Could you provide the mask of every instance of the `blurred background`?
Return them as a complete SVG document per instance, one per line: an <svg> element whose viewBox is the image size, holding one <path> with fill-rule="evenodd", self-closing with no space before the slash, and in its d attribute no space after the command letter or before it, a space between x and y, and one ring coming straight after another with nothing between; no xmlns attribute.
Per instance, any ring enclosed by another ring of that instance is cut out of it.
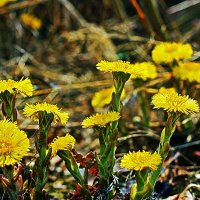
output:
<svg viewBox="0 0 200 200"><path fill-rule="evenodd" d="M84 154L98 149L98 138L92 130L83 130L80 123L86 116L101 111L108 111L108 107L100 108L93 106L91 102L95 92L112 86L112 80L111 75L100 72L96 69L96 64L102 60L114 61L119 59L134 62L152 61L151 52L155 45L160 41L172 41L191 44L193 48L193 54L192 61L200 62L200 0L80 0L0 0L0 79L11 79L19 80L23 77L29 77L34 85L35 91L32 98L18 100L18 109L22 110L27 102L32 103L45 101L56 104L70 114L70 120L65 127L53 127L49 141L57 135L63 135L63 132L70 132L77 140L76 149ZM123 102L125 119L120 128L120 137L117 152L117 158L121 157L125 152L142 149L154 150L158 144L159 134L163 127L166 116L161 112L152 112L151 96L156 93L161 86L171 87L173 80L168 73L153 80L133 82L127 83L125 96ZM180 123L172 141L172 146L176 146L170 155L169 160L170 164L160 181L158 188L163 198L180 193L191 183L199 184L199 171L200 144L199 115L192 118L183 118L184 123ZM71 179L66 179L65 183L53 181L60 176L53 175L55 170L59 172L62 178L64 165L60 165L59 160L55 160L50 169L52 182L48 187L59 188L63 194L69 190L61 186L69 183ZM23 115L19 110L19 126L27 132L30 136L36 132L37 128L32 122L25 120ZM199 82L192 89L191 94L199 99ZM130 188L126 183L123 187L124 193L129 192ZM142 98L138 98L137 91L144 91ZM199 189L198 185L196 194L198 198ZM158 72L164 70L158 66ZM189 146L180 146L192 142ZM53 190L52 195L56 197Z"/></svg>

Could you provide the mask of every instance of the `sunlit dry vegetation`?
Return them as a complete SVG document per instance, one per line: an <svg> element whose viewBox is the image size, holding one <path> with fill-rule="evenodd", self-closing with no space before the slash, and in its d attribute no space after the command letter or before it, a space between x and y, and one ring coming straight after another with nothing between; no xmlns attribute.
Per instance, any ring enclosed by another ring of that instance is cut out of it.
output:
<svg viewBox="0 0 200 200"><path fill-rule="evenodd" d="M0 120L0 199L23 200L63 199L76 200L137 200L164 199L169 200L200 199L200 161L199 101L200 79L200 45L199 36L200 24L199 17L200 1L181 0L177 1L119 0L0 0L0 101L1 105Z"/></svg>

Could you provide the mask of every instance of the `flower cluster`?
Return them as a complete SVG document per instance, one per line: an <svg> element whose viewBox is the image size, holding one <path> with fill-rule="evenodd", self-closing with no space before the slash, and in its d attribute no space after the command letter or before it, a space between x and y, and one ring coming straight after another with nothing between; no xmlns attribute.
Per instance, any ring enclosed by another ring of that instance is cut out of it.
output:
<svg viewBox="0 0 200 200"><path fill-rule="evenodd" d="M115 88L113 87L109 88L103 89L98 92L95 93L92 99L91 103L93 107L98 108L102 108L107 105L111 103L112 97L112 93L115 92ZM121 99L125 98L126 92L125 94L125 90L122 91Z"/></svg>
<svg viewBox="0 0 200 200"><path fill-rule="evenodd" d="M158 93L176 93L176 92L175 88L171 87L173 88L169 88L161 87L158 91Z"/></svg>
<svg viewBox="0 0 200 200"><path fill-rule="evenodd" d="M116 112L112 111L114 112L101 113L100 115L99 113L95 115L89 117L83 120L82 124L83 128L93 127L96 126L100 127L104 127L108 124L112 122L117 121L120 117L120 113Z"/></svg>
<svg viewBox="0 0 200 200"><path fill-rule="evenodd" d="M110 72L122 72L126 74L130 74L131 76L131 78L139 78L145 80L147 80L147 78L151 78L152 79L156 77L157 75L156 67L153 63L149 62L145 62L132 64L130 62L126 61L127 62L119 60L114 62L102 61L101 62L97 64L97 69L101 70L99 71Z"/></svg>
<svg viewBox="0 0 200 200"><path fill-rule="evenodd" d="M20 15L20 18L23 23L24 24L29 27L30 27L35 30L37 30L41 28L42 24L41 20L38 18L32 15L27 13L24 13Z"/></svg>
<svg viewBox="0 0 200 200"><path fill-rule="evenodd" d="M156 78L157 74L156 67L153 63L149 62L144 62L140 63L137 63L133 64L134 73L131 76L131 78L139 78L145 80L149 79L148 78L152 79Z"/></svg>
<svg viewBox="0 0 200 200"><path fill-rule="evenodd" d="M71 149L75 144L76 141L74 137L67 133L64 137L59 137L55 138L51 144L48 146L52 148L51 158L52 156L53 158L56 154L58 150L71 150Z"/></svg>
<svg viewBox="0 0 200 200"><path fill-rule="evenodd" d="M197 101L192 99L187 96L182 96L176 93L171 92L169 93L161 93L155 94L152 98L152 102L154 106L154 108L158 108L156 109L162 108L167 111L170 112L178 112L182 113L187 114L195 112L199 112L199 107Z"/></svg>
<svg viewBox="0 0 200 200"><path fill-rule="evenodd" d="M123 156L120 167L122 168L126 168L129 170L142 171L140 170L147 169L151 169L149 170L154 171L158 168L157 167L161 162L161 155L156 152L155 152L152 154L143 150L142 152L138 151L139 152L129 152L129 154Z"/></svg>
<svg viewBox="0 0 200 200"><path fill-rule="evenodd" d="M13 1L17 1L15 0L1 0L0 3L0 7L4 6L5 5L9 2Z"/></svg>
<svg viewBox="0 0 200 200"><path fill-rule="evenodd" d="M127 60L127 62L119 60L114 62L102 61L96 65L97 67L97 69L101 70L99 71L110 72L122 72L126 73L131 74L134 72L133 69L133 65L128 62Z"/></svg>
<svg viewBox="0 0 200 200"><path fill-rule="evenodd" d="M15 123L10 122L6 120L1 120L0 123L0 167L4 167L6 165L12 165L20 161L23 157L27 155L27 151L28 152L30 147L30 143L25 132L20 130L19 129Z"/></svg>
<svg viewBox="0 0 200 200"><path fill-rule="evenodd" d="M195 82L200 83L200 63L192 62L188 62L186 63L179 63L179 66L174 67L173 70L173 75L176 77L181 79L182 80L189 80L187 81L192 82L197 81Z"/></svg>
<svg viewBox="0 0 200 200"><path fill-rule="evenodd" d="M174 59L175 60L178 61L184 59L188 60L189 59L191 58L193 52L192 48L190 44L185 44L172 42L162 42L158 44L157 44L153 50L152 53L152 58L154 62L159 63L172 63Z"/></svg>
<svg viewBox="0 0 200 200"><path fill-rule="evenodd" d="M33 87L29 78L25 78L27 79L22 79L19 81L15 81L10 79L6 80L0 80L0 93L5 93L3 92L8 91L10 93L19 93L23 96L25 97L26 96L32 96L33 91Z"/></svg>
<svg viewBox="0 0 200 200"><path fill-rule="evenodd" d="M40 111L48 113L48 114L51 113L53 114L53 123L55 124L59 121L63 124L65 124L67 121L69 117L67 113L66 112L62 112L61 109L58 108L57 105L49 104L45 102L46 103L38 103L35 105L26 104L25 108L24 109L24 115L35 121L38 121L39 117L39 114L38 114Z"/></svg>

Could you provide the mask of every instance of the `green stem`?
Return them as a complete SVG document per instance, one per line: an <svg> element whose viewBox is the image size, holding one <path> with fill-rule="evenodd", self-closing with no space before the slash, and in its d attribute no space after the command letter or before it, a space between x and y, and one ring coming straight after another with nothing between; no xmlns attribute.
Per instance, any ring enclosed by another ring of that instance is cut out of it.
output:
<svg viewBox="0 0 200 200"><path fill-rule="evenodd" d="M103 187L108 184L107 181L108 177L107 176L107 159L105 153L106 148L107 144L107 142L108 138L107 140L108 133L107 133L109 128L108 127L105 129L103 128L99 130L99 134L100 150L100 158L99 167L100 181L100 185Z"/></svg>
<svg viewBox="0 0 200 200"><path fill-rule="evenodd" d="M45 112L40 112L39 115L39 125L40 133L37 140L36 138L36 140L38 143L37 145L39 149L39 156L36 160L36 170L35 168L36 174L36 184L35 193L33 199L36 200L41 199L42 197L42 191L48 179L48 161L50 157L48 155L46 156L47 148L47 141L48 131L50 127L51 123L53 119L53 114L48 114ZM48 160L47 157L48 156Z"/></svg>
<svg viewBox="0 0 200 200"><path fill-rule="evenodd" d="M149 118L148 107L148 102L146 100L145 96L141 91L139 94L139 99L140 97L142 111L144 119L145 125L147 127L149 127L150 117Z"/></svg>
<svg viewBox="0 0 200 200"><path fill-rule="evenodd" d="M109 136L106 142L106 146L105 147L101 153L99 168L100 170L100 184L102 188L108 187L109 183L109 179L112 175L113 174L113 170L115 162L115 153L116 143L117 133L118 133L116 128L112 133L107 133L108 137Z"/></svg>
<svg viewBox="0 0 200 200"><path fill-rule="evenodd" d="M133 199L135 200L139 200L144 199L148 194L150 190L151 192L151 186L149 182L148 176L149 170L147 169L143 169L145 170L137 171L135 173L135 177L137 184L137 190L135 195Z"/></svg>
<svg viewBox="0 0 200 200"><path fill-rule="evenodd" d="M135 173L135 177L137 184L137 191L142 191L144 188L147 181L148 171L147 169L140 171L136 171Z"/></svg>
<svg viewBox="0 0 200 200"><path fill-rule="evenodd" d="M80 185L82 189L82 191L81 191L83 196L85 200L92 200L92 198L89 190L88 189L87 185L85 184L84 179L83 179L79 170L79 168L75 159L71 153L72 152L66 151L68 152L61 150L57 152L58 156L60 156L65 162L65 164L67 168L70 173Z"/></svg>
<svg viewBox="0 0 200 200"><path fill-rule="evenodd" d="M104 130L100 131L99 139L100 141L100 160L99 164L100 176L100 184L102 188L106 188L110 185L109 181L113 174L113 171L115 163L115 154L117 139L118 131L117 126L118 128L118 122L120 121L115 121L109 126ZM121 112L122 108L122 106L120 100L122 92L124 88L125 82L129 79L130 75L120 72L114 72L113 75L113 79L114 83L115 91L112 96L112 107L113 111L117 112ZM111 191L111 192L107 194L107 200L111 199L113 195L113 191Z"/></svg>
<svg viewBox="0 0 200 200"><path fill-rule="evenodd" d="M115 93L113 93L112 100L112 105L113 111L120 112L122 108L121 106L121 102L120 100L122 92L123 91L126 80L126 79L128 80L129 76L127 75L125 76L128 76L128 78L124 77L126 78L122 77L125 75L122 74L115 74L113 75L114 77L114 83L115 89Z"/></svg>
<svg viewBox="0 0 200 200"><path fill-rule="evenodd" d="M161 155L162 161L158 167L157 170L153 171L150 178L150 183L152 187L153 188L154 188L158 177L159 177L160 173L162 169L162 166L164 162L168 155L170 147L170 141L171 137L175 130L175 124L180 115L175 113L168 113L168 117L165 128L163 130L161 134L160 142L159 147L158 153Z"/></svg>

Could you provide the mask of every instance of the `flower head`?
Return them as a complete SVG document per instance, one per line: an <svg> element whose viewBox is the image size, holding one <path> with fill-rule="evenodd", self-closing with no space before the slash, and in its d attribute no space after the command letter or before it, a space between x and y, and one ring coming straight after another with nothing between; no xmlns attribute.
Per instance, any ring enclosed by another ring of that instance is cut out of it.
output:
<svg viewBox="0 0 200 200"><path fill-rule="evenodd" d="M114 112L110 112L99 114L94 115L87 118L83 120L82 124L83 128L93 127L95 126L104 127L109 123L114 122L112 121L117 121L120 117L120 113L116 112L112 111Z"/></svg>
<svg viewBox="0 0 200 200"><path fill-rule="evenodd" d="M152 53L152 58L154 62L159 63L170 63L174 60L178 61L184 59L190 59L192 55L193 51L191 46L190 44L186 44L171 42L173 43L167 42L162 42L158 44L157 44L153 50Z"/></svg>
<svg viewBox="0 0 200 200"><path fill-rule="evenodd" d="M6 165L13 165L17 162L18 162L25 156L26 156L28 151L30 147L30 143L25 132L20 130L19 129L15 123L10 122L6 120L0 120L0 167L4 167Z"/></svg>
<svg viewBox="0 0 200 200"><path fill-rule="evenodd" d="M130 74L134 73L133 72L133 65L129 63L131 62L125 61L127 62L119 60L114 62L102 61L96 65L97 67L97 69L101 70L99 71L110 72L122 72Z"/></svg>
<svg viewBox="0 0 200 200"><path fill-rule="evenodd" d="M112 93L115 92L115 88L113 87L109 88L103 89L98 92L95 93L93 97L91 102L92 106L98 108L102 108L106 105L110 104L110 103L112 99ZM122 91L121 99L123 99L124 98L126 94L125 95L125 90Z"/></svg>
<svg viewBox="0 0 200 200"><path fill-rule="evenodd" d="M176 92L175 88L171 87L173 88L169 88L161 87L158 92L159 93L176 93Z"/></svg>
<svg viewBox="0 0 200 200"><path fill-rule="evenodd" d="M133 67L134 73L132 73L131 78L141 78L139 79L147 80L148 78L153 79L157 76L156 66L153 63L149 62L144 62L140 63L137 63L133 64Z"/></svg>
<svg viewBox="0 0 200 200"><path fill-rule="evenodd" d="M42 24L41 20L38 18L32 15L27 13L24 13L20 15L20 18L24 25L25 24L27 26L31 27L32 29L37 30L41 28Z"/></svg>
<svg viewBox="0 0 200 200"><path fill-rule="evenodd" d="M15 1L17 0L1 0L0 3L0 7L1 7L8 3L8 2Z"/></svg>
<svg viewBox="0 0 200 200"><path fill-rule="evenodd" d="M54 139L54 141L48 146L52 148L52 152L51 157L54 157L56 154L58 150L71 150L71 148L75 145L75 141L76 141L74 137L67 133L64 137L58 137Z"/></svg>
<svg viewBox="0 0 200 200"><path fill-rule="evenodd" d="M33 87L29 78L25 78L27 79L22 79L19 81L15 81L10 79L6 80L0 80L0 93L2 93L6 91L6 90L10 93L19 93L23 96L25 97L26 96L32 96L33 88Z"/></svg>
<svg viewBox="0 0 200 200"><path fill-rule="evenodd" d="M24 115L35 121L38 121L39 117L39 114L37 114L41 111L45 112L49 114L52 113L53 115L53 123L55 124L59 121L63 124L65 124L67 121L69 117L67 113L66 112L62 112L61 109L58 108L57 105L49 104L45 102L46 103L38 103L35 105L26 104L25 108L24 109Z"/></svg>
<svg viewBox="0 0 200 200"><path fill-rule="evenodd" d="M192 99L187 96L182 96L176 93L172 93L174 92L170 93L159 93L154 95L152 99L152 102L154 106L154 108L158 108L156 109L162 108L167 111L170 112L178 112L187 114L195 112L199 112L199 107L197 101Z"/></svg>
<svg viewBox="0 0 200 200"><path fill-rule="evenodd" d="M155 152L152 154L143 150L142 152L138 151L139 152L129 152L129 154L123 156L120 167L122 168L126 168L129 170L141 171L141 170L145 169L149 169L153 171L154 171L158 168L157 167L161 162L161 155L156 152Z"/></svg>
<svg viewBox="0 0 200 200"><path fill-rule="evenodd" d="M181 79L182 80L188 80L189 82L193 82L195 81L199 83L200 83L200 63L194 62L188 62L186 63L180 63L179 66L177 66L173 68L173 72L174 76Z"/></svg>

